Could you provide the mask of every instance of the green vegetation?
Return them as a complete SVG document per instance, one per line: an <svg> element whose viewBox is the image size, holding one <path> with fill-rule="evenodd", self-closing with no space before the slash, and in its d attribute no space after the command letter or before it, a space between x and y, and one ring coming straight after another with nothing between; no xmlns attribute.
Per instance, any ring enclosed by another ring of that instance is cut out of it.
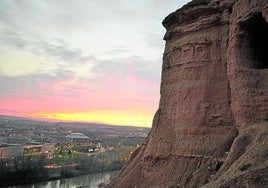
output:
<svg viewBox="0 0 268 188"><path fill-rule="evenodd" d="M28 156L19 156L15 158L7 160L8 161L1 160L0 165L0 186L8 186L14 184L22 184L54 179L70 177L85 174L116 170L120 170L126 162L132 153L136 148L132 146L122 146L116 149L94 152L89 154L87 146L75 146L63 149L58 149L55 153L55 157L51 159L47 159L44 155Z"/></svg>
<svg viewBox="0 0 268 188"><path fill-rule="evenodd" d="M1 160L0 167L0 186L7 185L9 185L16 182L16 184L23 183L28 183L36 181L41 181L48 178L48 172L44 167L44 166L46 162L45 158L43 156L27 157L20 156L9 160Z"/></svg>

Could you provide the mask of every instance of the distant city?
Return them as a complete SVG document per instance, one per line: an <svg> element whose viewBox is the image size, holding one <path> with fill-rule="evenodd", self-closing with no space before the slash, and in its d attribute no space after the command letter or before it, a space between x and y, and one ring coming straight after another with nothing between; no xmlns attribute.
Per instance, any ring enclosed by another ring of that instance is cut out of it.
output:
<svg viewBox="0 0 268 188"><path fill-rule="evenodd" d="M60 172L56 169L63 166L73 165L77 168L80 159L76 160L78 156L81 158L81 156L87 157L98 156L99 153L116 152L120 150L122 156L122 148L128 151L127 155L124 159L120 159L122 163L126 161L131 152L140 145L143 140L148 134L150 130L149 128L131 127L114 126L102 124L66 122L59 122L55 123L31 120L17 117L4 116L0 116L0 155L1 175L5 175L8 171L14 171L14 169L25 170L24 167L19 168L18 160L22 165L26 160L24 159L29 158L34 159L40 163L40 157L42 157L42 168L53 168L53 178L67 176L62 174L62 168ZM70 169L71 176L88 173L90 171L73 172L74 168ZM48 175L40 179L51 179L51 169ZM35 177L33 180L29 180L29 182L35 182ZM99 170L97 167L96 171L105 171L103 170ZM2 185L8 182L0 182ZM4 167L8 170L3 171ZM117 162L119 159L115 159Z"/></svg>

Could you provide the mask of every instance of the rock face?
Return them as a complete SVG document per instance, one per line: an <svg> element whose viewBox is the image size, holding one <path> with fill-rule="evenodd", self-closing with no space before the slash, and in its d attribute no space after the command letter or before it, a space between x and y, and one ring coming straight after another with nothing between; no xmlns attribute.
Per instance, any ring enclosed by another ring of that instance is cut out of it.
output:
<svg viewBox="0 0 268 188"><path fill-rule="evenodd" d="M268 187L268 67L268 53L267 49L268 39L268 0L195 0L165 18L163 24L167 31L165 35L166 45L163 59L161 89L161 96L159 108L155 115L151 132L139 149L135 151L131 158L115 181L109 186L114 187L240 187Z"/></svg>

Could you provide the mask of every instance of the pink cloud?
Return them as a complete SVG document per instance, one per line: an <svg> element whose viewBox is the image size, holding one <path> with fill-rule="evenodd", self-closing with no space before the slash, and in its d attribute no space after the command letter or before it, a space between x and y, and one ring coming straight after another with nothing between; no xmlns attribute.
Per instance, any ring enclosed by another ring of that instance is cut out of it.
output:
<svg viewBox="0 0 268 188"><path fill-rule="evenodd" d="M26 89L21 92L19 96L14 97L1 97L1 110L11 110L27 114L27 113L38 112L74 112L78 111L81 112L101 110L131 110L150 111L154 112L157 107L156 106L159 96L155 94L159 89L157 83L146 81L132 75L128 75L122 79L121 77L115 74L109 74L97 81L93 79L83 79L83 82L70 78L52 83L44 82L44 81L36 83L36 90L32 91L32 96L30 96L30 92Z"/></svg>

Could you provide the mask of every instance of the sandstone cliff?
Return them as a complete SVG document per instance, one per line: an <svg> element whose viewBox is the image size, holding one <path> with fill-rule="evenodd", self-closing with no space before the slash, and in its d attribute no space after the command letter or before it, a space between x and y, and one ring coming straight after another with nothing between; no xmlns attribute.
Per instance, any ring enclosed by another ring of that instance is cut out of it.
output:
<svg viewBox="0 0 268 188"><path fill-rule="evenodd" d="M268 44L268 0L194 0L180 9L166 17L163 24L167 31L165 35L166 44L163 59L161 89L161 97L158 110L155 115L151 132L139 149L135 151L130 160L117 178L110 186L115 187L240 187L268 187L268 67L268 53L266 45Z"/></svg>

